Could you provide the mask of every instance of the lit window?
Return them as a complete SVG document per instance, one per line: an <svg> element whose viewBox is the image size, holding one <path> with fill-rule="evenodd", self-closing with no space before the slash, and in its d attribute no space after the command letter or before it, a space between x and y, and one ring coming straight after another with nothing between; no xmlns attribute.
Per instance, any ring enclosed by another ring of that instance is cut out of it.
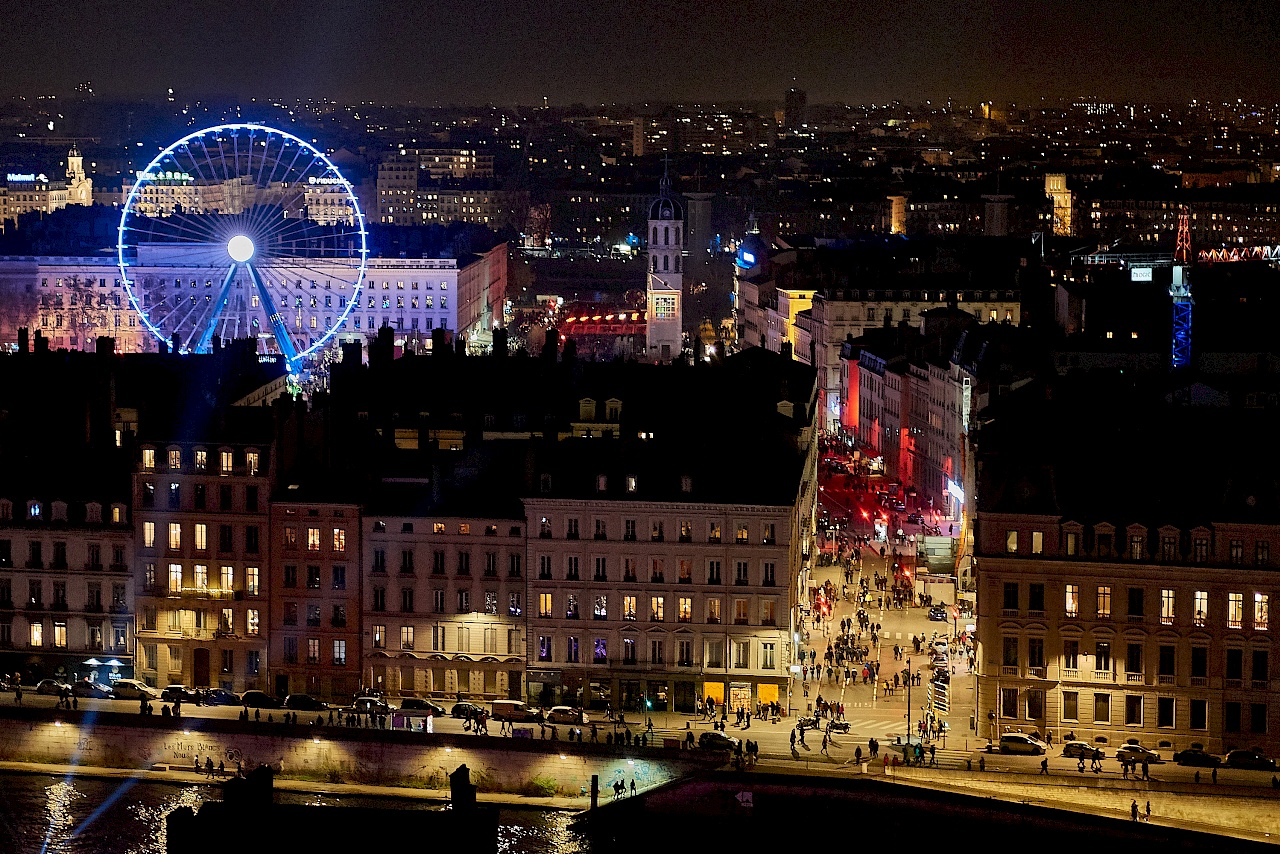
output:
<svg viewBox="0 0 1280 854"><path fill-rule="evenodd" d="M622 616L624 620L633 621L637 619L636 608L637 610L637 597L633 595L623 595Z"/></svg>
<svg viewBox="0 0 1280 854"><path fill-rule="evenodd" d="M177 449L168 450L168 467L171 469L181 469L181 451Z"/></svg>
<svg viewBox="0 0 1280 854"><path fill-rule="evenodd" d="M1227 622L1228 628L1238 629L1243 627L1243 594L1239 593L1228 593L1228 609Z"/></svg>
<svg viewBox="0 0 1280 854"><path fill-rule="evenodd" d="M155 469L156 459L155 460L156 453L154 449L148 449L150 448L142 450L142 466L144 470L151 471Z"/></svg>
<svg viewBox="0 0 1280 854"><path fill-rule="evenodd" d="M143 523L144 541L144 548L154 548L155 544L155 523L148 521Z"/></svg>
<svg viewBox="0 0 1280 854"><path fill-rule="evenodd" d="M31 647L39 647L43 646L43 624L40 622L34 622L30 624L29 640Z"/></svg>
<svg viewBox="0 0 1280 854"><path fill-rule="evenodd" d="M541 593L539 596L539 616L542 618L550 618L552 615L552 593Z"/></svg>
<svg viewBox="0 0 1280 854"><path fill-rule="evenodd" d="M1166 625L1170 625L1174 624L1176 595L1174 589L1165 588L1161 590L1161 624Z"/></svg>
<svg viewBox="0 0 1280 854"><path fill-rule="evenodd" d="M195 468L199 471L204 471L207 467L207 451L203 450L198 450L194 452Z"/></svg>
<svg viewBox="0 0 1280 854"><path fill-rule="evenodd" d="M1111 617L1111 586L1099 586L1097 589L1097 617L1106 619Z"/></svg>
<svg viewBox="0 0 1280 854"><path fill-rule="evenodd" d="M207 550L207 545L208 533L207 524L203 523L195 523L194 528L194 546L196 550L201 551Z"/></svg>
<svg viewBox="0 0 1280 854"><path fill-rule="evenodd" d="M307 551L320 551L320 528L307 527Z"/></svg>
<svg viewBox="0 0 1280 854"><path fill-rule="evenodd" d="M1255 630L1260 631L1268 630L1269 626L1269 595L1261 593L1254 593L1254 613L1253 626Z"/></svg>
<svg viewBox="0 0 1280 854"><path fill-rule="evenodd" d="M246 454L246 462L247 472L249 476L256 476L259 466L259 462L260 456L258 451L248 451Z"/></svg>
<svg viewBox="0 0 1280 854"><path fill-rule="evenodd" d="M175 551L181 549L181 523L169 523L168 528L168 548Z"/></svg>
<svg viewBox="0 0 1280 854"><path fill-rule="evenodd" d="M245 568L245 591L246 595L253 596L259 595L259 568L255 566L251 566Z"/></svg>
<svg viewBox="0 0 1280 854"><path fill-rule="evenodd" d="M258 609L247 609L247 626L246 631L248 636L257 636L259 633L260 618Z"/></svg>
<svg viewBox="0 0 1280 854"><path fill-rule="evenodd" d="M338 552L345 552L345 529L341 528L333 528L333 551Z"/></svg>
<svg viewBox="0 0 1280 854"><path fill-rule="evenodd" d="M1068 584L1065 590L1065 614L1067 617L1074 618L1079 616L1079 604L1080 591L1078 585Z"/></svg>
<svg viewBox="0 0 1280 854"><path fill-rule="evenodd" d="M1195 602L1194 619L1194 624L1199 627L1206 626L1209 607L1209 595L1207 591L1196 591L1194 598Z"/></svg>
<svg viewBox="0 0 1280 854"><path fill-rule="evenodd" d="M233 461L232 451L220 451L220 474L223 476L229 476L232 472L233 466L232 459Z"/></svg>
<svg viewBox="0 0 1280 854"><path fill-rule="evenodd" d="M1018 531L1014 530L1011 530L1006 532L1006 551L1009 553L1016 553L1018 549Z"/></svg>

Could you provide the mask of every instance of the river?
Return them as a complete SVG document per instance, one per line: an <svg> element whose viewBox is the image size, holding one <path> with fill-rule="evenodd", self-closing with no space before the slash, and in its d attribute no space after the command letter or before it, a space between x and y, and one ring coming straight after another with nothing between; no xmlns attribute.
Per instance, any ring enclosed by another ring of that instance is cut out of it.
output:
<svg viewBox="0 0 1280 854"><path fill-rule="evenodd" d="M197 808L203 801L221 798L217 786L185 785L0 773L0 853L11 854L165 854L164 818L173 808L185 805ZM571 813L504 808L500 813L499 854L538 854L587 852L587 843L567 829ZM321 796L277 791L277 802L411 809L431 808L426 802L393 798L348 797L338 794ZM235 841L229 839L228 851L236 848Z"/></svg>

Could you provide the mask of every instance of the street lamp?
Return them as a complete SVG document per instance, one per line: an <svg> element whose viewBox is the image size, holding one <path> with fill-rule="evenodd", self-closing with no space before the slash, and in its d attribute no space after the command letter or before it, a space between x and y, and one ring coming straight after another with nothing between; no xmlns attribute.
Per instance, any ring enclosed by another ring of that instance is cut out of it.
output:
<svg viewBox="0 0 1280 854"><path fill-rule="evenodd" d="M906 733L907 737L906 742L910 746L911 730L911 714L912 710L911 697L911 688L913 682L911 668L911 660L909 656L906 660L907 705L905 717L906 717Z"/></svg>

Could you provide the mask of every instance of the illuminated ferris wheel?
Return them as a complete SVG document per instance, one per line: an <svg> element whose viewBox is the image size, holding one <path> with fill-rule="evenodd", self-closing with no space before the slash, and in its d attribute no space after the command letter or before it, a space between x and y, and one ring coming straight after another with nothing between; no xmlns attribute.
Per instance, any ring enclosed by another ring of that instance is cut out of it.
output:
<svg viewBox="0 0 1280 854"><path fill-rule="evenodd" d="M259 124L226 124L191 133L162 150L128 187L117 243L118 262L131 305L153 336L185 353L209 352L215 338L257 338L260 351L280 353L293 372L337 334L360 299L368 250L364 218L351 186L326 155L295 135Z"/></svg>

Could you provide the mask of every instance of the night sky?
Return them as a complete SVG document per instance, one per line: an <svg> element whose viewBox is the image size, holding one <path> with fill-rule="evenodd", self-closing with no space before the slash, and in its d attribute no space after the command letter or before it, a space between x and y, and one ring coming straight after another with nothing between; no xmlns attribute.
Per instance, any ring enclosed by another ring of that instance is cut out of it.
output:
<svg viewBox="0 0 1280 854"><path fill-rule="evenodd" d="M67 94L78 83L89 80L100 95L160 97L170 85L183 97L205 94L291 98L307 96L451 104L573 102L779 99L793 77L813 102L955 99L967 102L1089 95L1115 99L1180 100L1196 97L1280 100L1280 13L1274 0L1009 0L793 2L678 0L373 0L369 3L285 0L132 2L44 0L0 0L0 95Z"/></svg>

